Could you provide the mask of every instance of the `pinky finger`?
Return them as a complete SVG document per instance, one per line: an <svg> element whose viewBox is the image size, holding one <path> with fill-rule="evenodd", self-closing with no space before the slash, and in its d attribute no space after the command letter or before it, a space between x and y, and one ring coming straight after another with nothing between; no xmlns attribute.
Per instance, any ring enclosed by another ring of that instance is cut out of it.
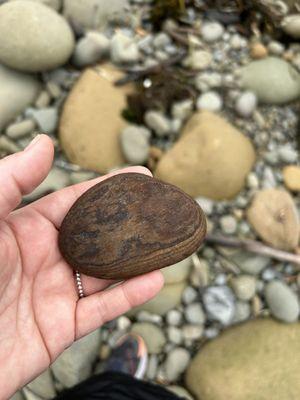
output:
<svg viewBox="0 0 300 400"><path fill-rule="evenodd" d="M154 272L127 280L112 288L92 295L84 298L78 302L76 312L76 340L98 328L106 322L111 320L125 313L131 309L146 302L155 296L159 292L163 285L163 277L160 271L154 271Z"/></svg>

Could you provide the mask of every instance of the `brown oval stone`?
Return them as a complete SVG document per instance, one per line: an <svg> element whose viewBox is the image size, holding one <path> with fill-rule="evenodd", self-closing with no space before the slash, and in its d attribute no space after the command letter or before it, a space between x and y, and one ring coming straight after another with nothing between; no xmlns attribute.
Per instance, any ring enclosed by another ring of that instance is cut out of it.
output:
<svg viewBox="0 0 300 400"><path fill-rule="evenodd" d="M105 279L125 279L165 267L180 261L195 252L203 240L206 232L206 219L201 209L193 199L176 187L145 175L136 173L125 173L116 175L97 184L86 192L76 201L67 214L61 226L59 237L59 247L66 261L75 269L87 275Z"/></svg>

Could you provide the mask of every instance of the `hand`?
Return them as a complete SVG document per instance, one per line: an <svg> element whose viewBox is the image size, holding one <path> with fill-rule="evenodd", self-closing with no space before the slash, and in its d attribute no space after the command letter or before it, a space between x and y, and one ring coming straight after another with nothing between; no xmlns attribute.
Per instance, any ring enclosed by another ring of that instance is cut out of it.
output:
<svg viewBox="0 0 300 400"><path fill-rule="evenodd" d="M79 300L72 269L63 259L57 245L58 230L65 215L76 199L90 187L108 176L69 187L49 195L25 207L12 212L20 203L22 195L30 193L48 175L53 159L53 146L51 140L45 135L41 135L23 151L12 155L0 161L0 348L0 399L7 399L17 390L42 372L68 347L76 340L130 309L149 300L161 289L163 282L162 274L157 271L125 281L117 286L107 289L113 282L82 276L84 290L87 297ZM150 174L144 167L127 168L121 172L133 171Z"/></svg>

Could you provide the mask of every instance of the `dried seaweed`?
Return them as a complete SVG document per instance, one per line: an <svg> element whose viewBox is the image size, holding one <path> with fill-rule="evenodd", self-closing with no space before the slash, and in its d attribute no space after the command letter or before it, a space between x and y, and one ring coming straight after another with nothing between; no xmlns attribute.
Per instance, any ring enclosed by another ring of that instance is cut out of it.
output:
<svg viewBox="0 0 300 400"><path fill-rule="evenodd" d="M154 29L160 29L163 23L166 19L171 18L177 19L184 14L185 10L186 0L155 0L153 5L151 9L151 14L150 18L153 25Z"/></svg>
<svg viewBox="0 0 300 400"><path fill-rule="evenodd" d="M144 119L144 115L147 110L153 109L162 111L164 113L169 114L173 103L177 101L188 99L196 99L196 94L195 89L190 81L190 77L185 75L185 73L178 68L166 68L158 74L153 74L149 75L143 80L136 83L137 89L136 93L128 95L127 100L127 109L123 111L123 117L132 122L139 123L143 123ZM145 79L150 83L149 87L144 85Z"/></svg>

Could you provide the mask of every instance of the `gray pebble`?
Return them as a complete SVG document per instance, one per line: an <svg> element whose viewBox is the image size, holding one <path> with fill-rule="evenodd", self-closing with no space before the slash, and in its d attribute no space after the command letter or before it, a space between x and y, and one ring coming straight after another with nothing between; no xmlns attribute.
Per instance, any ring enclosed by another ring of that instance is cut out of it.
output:
<svg viewBox="0 0 300 400"><path fill-rule="evenodd" d="M221 110L223 105L223 102L219 94L215 92L211 91L203 94L198 98L196 106L197 106L197 109L201 110L205 110L213 112L217 112Z"/></svg>
<svg viewBox="0 0 300 400"><path fill-rule="evenodd" d="M289 286L282 282L277 280L267 283L265 290L266 301L270 309L273 316L278 319L285 322L289 323L296 322L299 316L299 300L296 295Z"/></svg>
<svg viewBox="0 0 300 400"><path fill-rule="evenodd" d="M284 51L284 45L279 42L275 41L271 41L268 45L268 49L270 53L270 54L277 55L277 56L282 54Z"/></svg>
<svg viewBox="0 0 300 400"><path fill-rule="evenodd" d="M168 324L174 326L178 326L181 324L182 320L182 314L180 311L176 310L171 310L167 313L166 318L166 320Z"/></svg>
<svg viewBox="0 0 300 400"><path fill-rule="evenodd" d="M137 320L140 322L152 322L152 323L160 325L162 322L162 318L160 315L154 314L151 313L145 310L143 310L139 312L137 316Z"/></svg>
<svg viewBox="0 0 300 400"><path fill-rule="evenodd" d="M171 326L167 328L167 335L170 342L176 344L176 345L180 345L182 342L183 337L181 329L173 326Z"/></svg>
<svg viewBox="0 0 300 400"><path fill-rule="evenodd" d="M220 23L216 22L207 22L206 24L205 22L201 28L201 33L203 40L210 43L219 40L222 36L224 32L224 28L223 27Z"/></svg>
<svg viewBox="0 0 300 400"><path fill-rule="evenodd" d="M256 290L256 280L253 276L245 275L241 275L236 277L231 280L231 286L235 293L236 297L240 300L247 301L253 298L255 294Z"/></svg>
<svg viewBox="0 0 300 400"><path fill-rule="evenodd" d="M239 323L245 321L250 317L251 313L251 307L249 303L248 302L238 301L237 300L235 308L235 312L233 320L233 323Z"/></svg>
<svg viewBox="0 0 300 400"><path fill-rule="evenodd" d="M83 37L77 42L74 53L72 57L72 63L77 67L81 68L90 65L94 64L108 55L110 47L110 41L104 34L94 31L90 31Z"/></svg>
<svg viewBox="0 0 300 400"><path fill-rule="evenodd" d="M218 321L224 325L228 325L232 320L234 316L235 309L234 296L230 288L226 286L211 286L206 289L203 295L203 302L206 310L210 319Z"/></svg>
<svg viewBox="0 0 300 400"><path fill-rule="evenodd" d="M207 339L212 339L216 338L219 334L220 333L219 329L218 329L215 327L211 327L206 329L205 328L204 335Z"/></svg>
<svg viewBox="0 0 300 400"><path fill-rule="evenodd" d="M235 233L237 229L237 222L235 218L233 216L229 215L225 215L220 218L220 225L222 230L225 234L230 235Z"/></svg>
<svg viewBox="0 0 300 400"><path fill-rule="evenodd" d="M159 111L151 110L146 112L145 117L145 122L149 128L153 130L158 136L163 136L167 135L170 131L171 129L170 120L162 113Z"/></svg>
<svg viewBox="0 0 300 400"><path fill-rule="evenodd" d="M24 119L24 120L12 124L7 127L6 132L5 132L8 137L12 139L18 139L31 133L35 128L35 122L31 119Z"/></svg>
<svg viewBox="0 0 300 400"><path fill-rule="evenodd" d="M173 104L172 107L171 113L173 118L176 118L180 120L184 120L192 113L193 107L193 101L189 99L187 99Z"/></svg>
<svg viewBox="0 0 300 400"><path fill-rule="evenodd" d="M9 154L11 154L20 151L20 147L7 137L3 135L1 136L0 137L0 150L1 150Z"/></svg>
<svg viewBox="0 0 300 400"><path fill-rule="evenodd" d="M278 275L277 271L273 268L268 268L264 270L262 274L262 279L267 282L271 281L277 278L278 276Z"/></svg>
<svg viewBox="0 0 300 400"><path fill-rule="evenodd" d="M168 353L167 358L165 362L165 371L168 381L172 382L177 380L180 376L186 369L190 361L191 357L189 353L186 349L179 347L172 350Z"/></svg>
<svg viewBox="0 0 300 400"><path fill-rule="evenodd" d="M164 32L160 32L154 37L153 42L153 46L157 49L162 49L162 50L168 45L171 43L171 40L169 36Z"/></svg>
<svg viewBox="0 0 300 400"><path fill-rule="evenodd" d="M242 272L253 275L257 275L261 273L271 262L270 258L242 251L239 251L230 256L231 260L235 262L238 266Z"/></svg>
<svg viewBox="0 0 300 400"><path fill-rule="evenodd" d="M57 83L52 81L48 81L46 86L47 88L47 90L51 98L52 97L53 99L57 99L62 95L62 91L61 88Z"/></svg>
<svg viewBox="0 0 300 400"><path fill-rule="evenodd" d="M242 94L237 100L235 105L235 109L238 115L242 117L247 118L251 116L254 112L256 108L257 104L257 98L255 94L253 92L247 91Z"/></svg>
<svg viewBox="0 0 300 400"><path fill-rule="evenodd" d="M40 130L44 133L49 134L54 133L57 127L58 121L58 110L54 107L49 107L47 108L39 109L35 109L31 108L27 109L25 113L26 116L34 119L36 122Z"/></svg>
<svg viewBox="0 0 300 400"><path fill-rule="evenodd" d="M210 216L212 214L213 210L214 204L213 200L206 198L202 197L198 197L196 200L197 202L200 206L206 215Z"/></svg>
<svg viewBox="0 0 300 400"><path fill-rule="evenodd" d="M48 91L43 90L40 94L36 100L35 105L36 108L40 109L48 107L48 106L50 103L51 99Z"/></svg>
<svg viewBox="0 0 300 400"><path fill-rule="evenodd" d="M197 303L193 303L193 304L188 305L185 310L185 317L188 322L192 324L202 325L205 323L206 317L202 307L201 304Z"/></svg>
<svg viewBox="0 0 300 400"><path fill-rule="evenodd" d="M149 140L151 133L147 128L131 125L125 128L122 132L120 137L121 143L121 147L124 155L127 162L134 165L137 164L144 164L148 160L150 144L149 145Z"/></svg>
<svg viewBox="0 0 300 400"><path fill-rule="evenodd" d="M187 286L182 295L182 300L184 304L189 304L196 300L196 299L198 296L198 294L196 290L190 286Z"/></svg>
<svg viewBox="0 0 300 400"><path fill-rule="evenodd" d="M111 40L111 50L110 52L112 61L117 64L131 64L136 62L139 60L140 56L138 47L134 40L120 32L117 32Z"/></svg>
<svg viewBox="0 0 300 400"><path fill-rule="evenodd" d="M285 144L287 145L281 146L279 147L278 152L279 157L281 161L288 163L295 163L298 159L298 153L295 148L294 148L289 144Z"/></svg>

